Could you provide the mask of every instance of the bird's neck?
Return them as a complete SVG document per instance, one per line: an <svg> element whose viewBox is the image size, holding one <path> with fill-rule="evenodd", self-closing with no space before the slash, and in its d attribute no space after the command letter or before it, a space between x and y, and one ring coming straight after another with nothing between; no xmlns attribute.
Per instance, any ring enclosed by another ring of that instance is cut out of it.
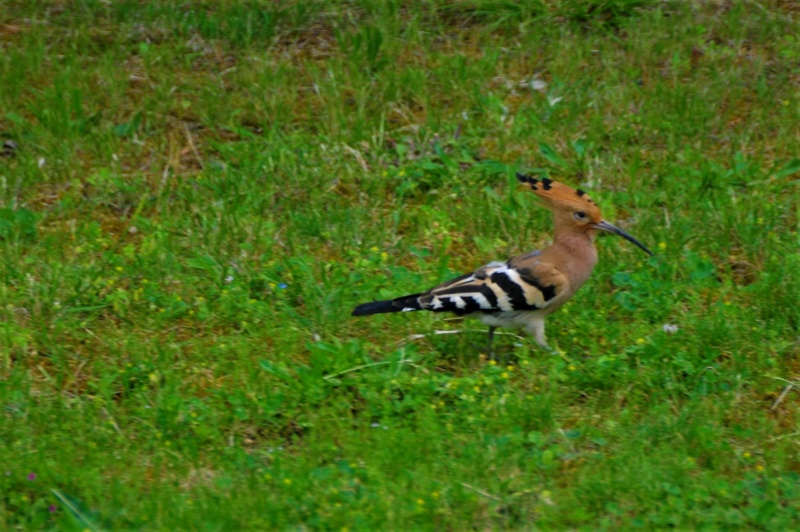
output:
<svg viewBox="0 0 800 532"><path fill-rule="evenodd" d="M598 259L597 251L594 245L594 231L586 231L578 228L561 226L555 228L555 238L551 248L564 259L559 266L569 278L573 289L576 290L587 280L596 264Z"/></svg>

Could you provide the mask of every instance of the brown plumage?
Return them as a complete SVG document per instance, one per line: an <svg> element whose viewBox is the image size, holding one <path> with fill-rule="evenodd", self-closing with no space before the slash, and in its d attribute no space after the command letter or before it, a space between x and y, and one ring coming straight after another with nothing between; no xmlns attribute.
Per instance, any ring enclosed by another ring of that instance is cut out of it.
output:
<svg viewBox="0 0 800 532"><path fill-rule="evenodd" d="M597 262L597 252L593 242L598 231L613 232L632 242L646 252L652 254L644 245L619 228L603 220L599 207L585 192L548 179L538 179L517 173L518 180L527 184L553 214L554 224L554 243L542 251L534 251L514 257L505 262L492 262L470 274L464 275L423 292L386 301L377 301L360 305L352 312L354 316L422 310L441 312L445 311L477 318L489 327L490 348L495 327L522 327L532 334L539 345L549 350L544 333L544 318L562 306L587 280Z"/></svg>

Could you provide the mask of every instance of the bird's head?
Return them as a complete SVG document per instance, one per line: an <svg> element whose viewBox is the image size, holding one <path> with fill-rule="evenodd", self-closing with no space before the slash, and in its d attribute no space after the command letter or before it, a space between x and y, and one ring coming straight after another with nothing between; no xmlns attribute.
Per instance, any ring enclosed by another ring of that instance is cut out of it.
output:
<svg viewBox="0 0 800 532"><path fill-rule="evenodd" d="M599 230L614 233L630 241L649 254L654 255L643 244L623 230L603 219L599 207L583 190L575 189L547 178L540 179L517 173L517 179L521 182L529 185L532 190L542 202L543 206L553 212L557 226L567 227L573 230L589 232Z"/></svg>

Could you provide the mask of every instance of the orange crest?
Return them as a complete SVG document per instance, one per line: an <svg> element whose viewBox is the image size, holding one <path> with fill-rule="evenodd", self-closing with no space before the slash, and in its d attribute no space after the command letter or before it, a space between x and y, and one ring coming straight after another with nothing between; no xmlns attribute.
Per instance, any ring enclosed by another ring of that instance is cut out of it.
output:
<svg viewBox="0 0 800 532"><path fill-rule="evenodd" d="M545 207L553 211L584 211L592 221L598 222L603 219L598 206L583 190L573 188L547 178L538 179L517 172L516 177L520 182L528 184L532 190L543 202Z"/></svg>

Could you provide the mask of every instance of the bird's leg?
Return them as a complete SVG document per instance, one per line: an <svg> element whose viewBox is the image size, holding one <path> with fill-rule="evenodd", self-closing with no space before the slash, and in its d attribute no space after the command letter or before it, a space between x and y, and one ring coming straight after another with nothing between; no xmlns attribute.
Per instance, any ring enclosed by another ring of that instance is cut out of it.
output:
<svg viewBox="0 0 800 532"><path fill-rule="evenodd" d="M528 324L527 329L534 337L537 344L542 348L552 354L556 354L556 351L547 344L544 331L544 318L535 318Z"/></svg>
<svg viewBox="0 0 800 532"><path fill-rule="evenodd" d="M487 346L489 356L491 360L495 360L496 356L493 347L493 343L494 333L497 327L493 326L489 326L488 337L488 348Z"/></svg>

